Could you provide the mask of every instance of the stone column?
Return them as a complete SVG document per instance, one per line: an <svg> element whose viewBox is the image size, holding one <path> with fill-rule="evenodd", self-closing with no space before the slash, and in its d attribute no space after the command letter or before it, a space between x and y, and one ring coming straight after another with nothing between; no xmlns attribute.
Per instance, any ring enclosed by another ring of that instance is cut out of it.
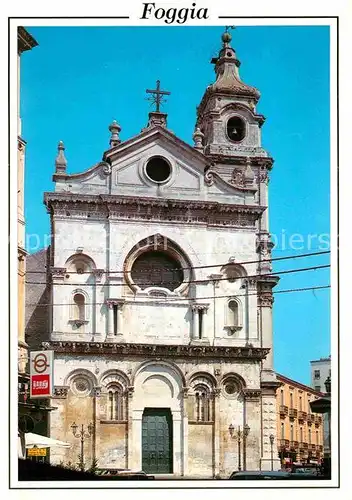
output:
<svg viewBox="0 0 352 500"><path fill-rule="evenodd" d="M182 391L183 399L183 437L181 449L182 456L181 471L181 476L187 476L188 472L188 405L187 407L188 399L188 393L189 387L184 387Z"/></svg>
<svg viewBox="0 0 352 500"><path fill-rule="evenodd" d="M108 337L113 337L114 335L114 304L112 300L108 299L107 298L106 303L108 310Z"/></svg>
<svg viewBox="0 0 352 500"><path fill-rule="evenodd" d="M192 306L193 318L192 335L192 339L194 340L198 340L199 338L199 322L198 307L195 305Z"/></svg>
<svg viewBox="0 0 352 500"><path fill-rule="evenodd" d="M183 467L182 461L183 463L182 456L182 422L181 411L173 410L172 409L173 431L173 473L177 476L183 475L182 472Z"/></svg>
<svg viewBox="0 0 352 500"><path fill-rule="evenodd" d="M99 401L101 393L101 387L97 386L93 388L93 399L94 397L93 406L93 424L92 447L92 458L93 460L99 457L100 439L99 440L100 434L100 401Z"/></svg>
<svg viewBox="0 0 352 500"><path fill-rule="evenodd" d="M219 476L220 472L220 401L221 389L215 389L214 392L214 450L214 475L215 477Z"/></svg>
<svg viewBox="0 0 352 500"><path fill-rule="evenodd" d="M119 300L115 300L115 301L117 308L117 332L116 330L117 335L123 335L123 308L125 301L122 299L117 299Z"/></svg>
<svg viewBox="0 0 352 500"><path fill-rule="evenodd" d="M262 446L261 469L264 470L271 470L272 465L274 470L280 469L280 460L278 456L277 435L277 427L276 420L277 416L276 409L276 389L280 383L272 384L268 383L264 384L262 382ZM274 437L273 448L273 464L271 464L271 448L270 437L271 433Z"/></svg>
<svg viewBox="0 0 352 500"><path fill-rule="evenodd" d="M279 280L279 277L270 277L266 278L264 277L259 280L258 295L258 304L260 315L260 321L259 326L260 330L261 344L263 348L269 348L270 351L262 363L262 370L272 371L273 367L273 354L272 325L272 308L274 300L272 290Z"/></svg>
<svg viewBox="0 0 352 500"><path fill-rule="evenodd" d="M108 308L108 337L110 337L110 340L119 340L115 338L118 336L122 337L123 319L123 306L125 301L122 299L106 299L106 303ZM114 309L116 305L116 334L114 328Z"/></svg>
<svg viewBox="0 0 352 500"><path fill-rule="evenodd" d="M261 389L244 389L243 394L243 408L244 420L243 425L248 425L250 429L248 435L243 442L243 449L246 461L243 465L243 470L246 465L246 470L259 470L260 466L261 450L261 427L260 410L261 404L260 400L261 396ZM244 450L244 445L247 448Z"/></svg>
<svg viewBox="0 0 352 500"><path fill-rule="evenodd" d="M192 339L193 341L204 342L208 343L208 339L206 338L205 319L206 313L209 307L209 304L192 304L193 318L193 332ZM199 332L199 316L201 310L202 312L202 330L203 331ZM198 334L201 333L201 335Z"/></svg>
<svg viewBox="0 0 352 500"><path fill-rule="evenodd" d="M132 405L134 388L131 385L127 390L127 423L128 421L127 428L127 468L132 468L134 461L133 450L134 446L133 439L133 418Z"/></svg>

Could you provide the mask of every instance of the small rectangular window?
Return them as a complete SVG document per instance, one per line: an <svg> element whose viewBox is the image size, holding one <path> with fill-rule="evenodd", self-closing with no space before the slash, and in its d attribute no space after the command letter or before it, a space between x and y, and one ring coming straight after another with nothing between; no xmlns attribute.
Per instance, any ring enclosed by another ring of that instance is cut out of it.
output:
<svg viewBox="0 0 352 500"><path fill-rule="evenodd" d="M315 386L315 391L316 391L320 392L321 388L320 386Z"/></svg>
<svg viewBox="0 0 352 500"><path fill-rule="evenodd" d="M279 404L284 405L284 392L282 388L281 391L281 403Z"/></svg>
<svg viewBox="0 0 352 500"><path fill-rule="evenodd" d="M285 439L285 432L284 423L281 423L281 439Z"/></svg>
<svg viewBox="0 0 352 500"><path fill-rule="evenodd" d="M320 370L314 370L314 379L320 379Z"/></svg>

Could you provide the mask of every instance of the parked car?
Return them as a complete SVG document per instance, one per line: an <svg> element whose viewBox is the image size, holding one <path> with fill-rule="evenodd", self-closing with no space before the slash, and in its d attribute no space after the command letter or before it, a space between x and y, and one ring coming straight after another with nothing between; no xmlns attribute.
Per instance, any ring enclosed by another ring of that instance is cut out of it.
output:
<svg viewBox="0 0 352 500"><path fill-rule="evenodd" d="M116 469L98 469L97 474L102 478L110 479L114 478L119 479L123 478L137 480L145 480L154 479L156 478L152 475L147 474L143 471L139 470L125 469L118 468Z"/></svg>
<svg viewBox="0 0 352 500"><path fill-rule="evenodd" d="M307 479L311 479L315 480L319 478L313 474L295 474L290 472L282 471L235 471L230 475L229 479L232 480L288 480Z"/></svg>

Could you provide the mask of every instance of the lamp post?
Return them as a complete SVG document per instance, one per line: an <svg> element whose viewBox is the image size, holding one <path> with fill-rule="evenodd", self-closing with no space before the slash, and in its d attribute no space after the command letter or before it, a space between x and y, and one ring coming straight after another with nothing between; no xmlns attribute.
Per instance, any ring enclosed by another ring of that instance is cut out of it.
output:
<svg viewBox="0 0 352 500"><path fill-rule="evenodd" d="M247 438L250 430L250 426L247 424L245 424L243 430L243 468L245 472L246 470L246 456Z"/></svg>
<svg viewBox="0 0 352 500"><path fill-rule="evenodd" d="M248 435L250 428L247 424L244 426L244 430L242 432L240 426L238 426L238 428L236 432L234 427L232 423L229 426L229 433L231 437L232 438L236 439L238 444L238 471L241 471L241 441L243 436L243 439L244 449L243 454L244 470L246 470L246 454L245 450L246 442L246 438Z"/></svg>
<svg viewBox="0 0 352 500"><path fill-rule="evenodd" d="M273 471L273 448L274 440L275 438L273 434L272 433L269 437L270 441L271 453L271 471Z"/></svg>
<svg viewBox="0 0 352 500"><path fill-rule="evenodd" d="M84 471L84 442L85 438L89 438L92 434L93 430L93 425L92 423L88 424L87 429L87 430L84 429L84 425L82 423L81 428L81 429L78 433L78 425L74 422L71 426L71 427L74 437L80 438L81 442L81 451L80 455L79 466L82 471Z"/></svg>

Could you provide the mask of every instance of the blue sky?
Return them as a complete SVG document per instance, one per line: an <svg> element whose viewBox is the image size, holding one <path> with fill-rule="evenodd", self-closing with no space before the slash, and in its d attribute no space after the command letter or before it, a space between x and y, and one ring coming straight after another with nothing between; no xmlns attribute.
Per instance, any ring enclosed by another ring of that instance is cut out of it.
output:
<svg viewBox="0 0 352 500"><path fill-rule="evenodd" d="M196 109L207 85L214 81L215 74L210 59L218 54L222 27L132 27L26 27L40 45L21 57L21 102L22 134L27 143L25 186L25 210L27 235L37 234L42 248L49 230L49 219L43 204L43 192L53 190L52 176L58 141L64 140L69 173L79 172L100 161L109 141L108 125L115 118L122 127L121 138L125 140L138 133L146 125L150 104L146 99L145 88L153 88L157 79L172 93L163 109L168 113L168 127L182 139L191 144L196 115ZM257 110L268 118L262 129L263 145L275 160L270 182L270 228L278 242L272 257L277 257L328 249L330 225L329 50L329 28L324 26L266 26L260 27L240 27L233 31L233 45L241 62L240 74L244 81L259 88L262 96ZM278 372L306 384L310 383L310 360L330 354L330 315L329 290L275 294L274 321L274 364ZM330 282L329 269L283 275L276 290L326 285ZM275 262L275 271L328 264L329 255ZM294 234L299 234L293 247L289 243ZM37 237L32 237L28 241L30 248Z"/></svg>

